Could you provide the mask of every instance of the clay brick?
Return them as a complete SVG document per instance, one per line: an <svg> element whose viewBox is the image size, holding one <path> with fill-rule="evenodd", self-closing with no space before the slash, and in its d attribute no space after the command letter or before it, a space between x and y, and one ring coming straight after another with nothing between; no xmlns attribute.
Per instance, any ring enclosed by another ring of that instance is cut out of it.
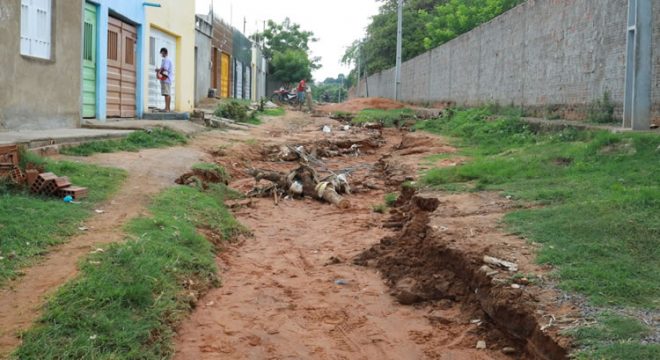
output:
<svg viewBox="0 0 660 360"><path fill-rule="evenodd" d="M68 187L72 185L68 177L58 177L58 178L54 180L55 184L55 186L59 189Z"/></svg>
<svg viewBox="0 0 660 360"><path fill-rule="evenodd" d="M74 186L70 186L65 188L57 190L57 195L62 198L69 195L73 197L75 199L73 200L78 200L82 198L87 197L88 193L88 192L87 188L83 187Z"/></svg>
<svg viewBox="0 0 660 360"><path fill-rule="evenodd" d="M0 146L0 163L9 163L15 166L19 166L19 151L17 145L10 145L6 146Z"/></svg>
<svg viewBox="0 0 660 360"><path fill-rule="evenodd" d="M35 193L40 193L49 181L50 182L54 183L54 181L57 177L55 174L51 173L43 173L39 174L34 182L30 188L31 191Z"/></svg>
<svg viewBox="0 0 660 360"><path fill-rule="evenodd" d="M27 185L31 188L34 183L39 175L39 172L35 169L31 169L26 171Z"/></svg>
<svg viewBox="0 0 660 360"><path fill-rule="evenodd" d="M21 184L25 181L25 177L23 171L17 166L15 166L11 173L10 177L15 184Z"/></svg>

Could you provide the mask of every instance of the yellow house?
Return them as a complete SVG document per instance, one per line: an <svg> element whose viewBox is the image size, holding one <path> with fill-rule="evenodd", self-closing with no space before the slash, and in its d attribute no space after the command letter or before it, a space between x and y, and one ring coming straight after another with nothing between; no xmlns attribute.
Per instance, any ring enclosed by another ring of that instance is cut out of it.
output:
<svg viewBox="0 0 660 360"><path fill-rule="evenodd" d="M160 84L156 76L155 69L161 66L161 57L159 53L161 48L167 48L174 68L174 77L172 83L172 110L179 112L188 112L194 109L195 49L195 1L167 0L153 1L161 6L159 7L150 6L146 8L145 31L145 39L146 43L143 47L146 70L144 74L144 93L145 113L155 109L164 109L165 105L163 95L161 97Z"/></svg>

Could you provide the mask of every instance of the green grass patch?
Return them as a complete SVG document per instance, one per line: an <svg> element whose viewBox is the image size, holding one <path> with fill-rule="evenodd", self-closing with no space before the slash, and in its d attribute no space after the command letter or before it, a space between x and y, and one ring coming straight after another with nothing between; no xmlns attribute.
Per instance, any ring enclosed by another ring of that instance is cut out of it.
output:
<svg viewBox="0 0 660 360"><path fill-rule="evenodd" d="M260 114L266 116L275 117L284 116L286 111L285 110L284 108L280 107L276 108L270 109L265 109L264 111L259 113Z"/></svg>
<svg viewBox="0 0 660 360"><path fill-rule="evenodd" d="M185 136L175 131L165 128L156 128L149 131L135 131L125 138L116 140L96 141L85 143L77 146L65 148L60 151L62 154L78 156L89 156L96 153L109 153L123 151L139 151L140 149L165 147L185 144L187 140Z"/></svg>
<svg viewBox="0 0 660 360"><path fill-rule="evenodd" d="M104 251L91 255L81 263L81 274L61 288L49 301L39 322L23 335L23 342L13 357L20 359L160 359L172 357L173 352L172 339L176 325L189 314L197 297L210 288L219 284L215 262L215 248L197 229L208 229L228 240L246 231L234 218L223 202L227 195L226 187L219 186L203 192L193 187L182 186L166 190L154 199L150 209L151 216L134 219L126 227L128 237L125 243L109 245Z"/></svg>
<svg viewBox="0 0 660 360"><path fill-rule="evenodd" d="M359 124L373 122L381 122L387 127L398 127L402 121L409 119L413 119L415 115L414 111L410 109L405 108L403 109L386 110L366 109L361 111L351 120L355 124Z"/></svg>
<svg viewBox="0 0 660 360"><path fill-rule="evenodd" d="M88 188L89 196L79 204L66 204L60 198L37 196L26 191L13 189L0 189L0 258L0 284L19 275L21 267L29 264L35 257L46 253L50 246L65 242L67 237L79 231L77 227L92 214L95 207L117 190L127 175L123 170L65 161L52 161L44 159L27 152L21 157L24 162L38 163L48 171L61 176L68 176L74 184Z"/></svg>
<svg viewBox="0 0 660 360"><path fill-rule="evenodd" d="M598 318L597 324L591 326L579 328L569 333L583 349L579 355L578 353L577 359L616 359L637 360L660 359L660 344L648 344L640 345L640 343L652 330L635 319L610 313L603 313Z"/></svg>
<svg viewBox="0 0 660 360"><path fill-rule="evenodd" d="M393 206L396 201L398 197L398 193L389 193L384 196L384 198L385 204L389 207Z"/></svg>
<svg viewBox="0 0 660 360"><path fill-rule="evenodd" d="M377 213L383 214L387 211L388 207L386 204L377 204L372 206L372 210Z"/></svg>
<svg viewBox="0 0 660 360"><path fill-rule="evenodd" d="M660 151L660 135L635 133L613 134L609 132L568 130L557 132L538 133L516 115L496 116L487 108L456 110L447 117L418 124L417 128L453 137L462 154L473 159L468 163L457 167L428 170L421 181L422 185L443 189L485 190L500 191L516 200L535 203L544 206L512 212L504 218L510 230L543 245L537 257L538 262L557 266L561 289L585 294L593 304L602 307L619 306L657 310L660 306L660 220ZM616 349L608 347L606 353Z"/></svg>

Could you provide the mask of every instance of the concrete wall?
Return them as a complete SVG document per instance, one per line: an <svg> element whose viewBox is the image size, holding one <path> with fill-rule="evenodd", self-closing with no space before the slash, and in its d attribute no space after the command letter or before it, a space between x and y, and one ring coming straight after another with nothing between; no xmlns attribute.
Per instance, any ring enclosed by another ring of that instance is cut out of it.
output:
<svg viewBox="0 0 660 360"><path fill-rule="evenodd" d="M414 102L452 102L469 106L495 102L505 105L512 104L541 109L560 105L574 110L565 112L566 117L583 117L585 107L608 91L616 104L621 109L624 95L627 12L628 0L530 0L474 30L402 64L402 100ZM654 23L654 73L653 97L655 121L660 124L660 34L660 1L653 1ZM369 96L394 97L394 71L390 69L368 77ZM359 88L360 95L365 96L367 81L362 81Z"/></svg>
<svg viewBox="0 0 660 360"><path fill-rule="evenodd" d="M252 57L251 62L252 76L251 99L254 101L258 101L267 96L266 91L266 81L267 63L262 51L260 47L255 43L253 43L252 50Z"/></svg>
<svg viewBox="0 0 660 360"><path fill-rule="evenodd" d="M196 53L195 66L195 105L208 96L208 92L211 87L212 65L212 25L201 17L197 17L195 37L195 49Z"/></svg>
<svg viewBox="0 0 660 360"><path fill-rule="evenodd" d="M107 87L108 65L107 54L108 20L111 15L131 24L136 26L137 32L137 44L136 83L136 114L138 118L142 117L145 104L144 98L145 88L148 92L143 74L145 61L148 57L144 49L148 49L148 36L146 32L145 21L145 11L142 2L138 2L121 0L89 0L90 3L97 5L97 22L98 26L97 41L97 119L102 121L106 119L107 111Z"/></svg>
<svg viewBox="0 0 660 360"><path fill-rule="evenodd" d="M80 124L81 110L81 90L82 2L70 0L53 0L52 29L52 43L51 60L46 60L27 57L20 54L20 34L21 0L1 0L0 8L0 129L44 129L60 127L76 127Z"/></svg>
<svg viewBox="0 0 660 360"><path fill-rule="evenodd" d="M160 7L146 7L146 23L148 27L145 38L149 39L149 32L152 27L167 33L175 37L177 50L176 58L172 59L174 63L175 88L174 110L184 112L193 111L195 98L195 61L194 57L195 43L195 1L167 0L159 0ZM147 84L151 69L147 68L143 75L143 81ZM149 46L144 46L143 56L147 59ZM143 90L143 97L148 97L148 87ZM143 104L144 111L147 105Z"/></svg>

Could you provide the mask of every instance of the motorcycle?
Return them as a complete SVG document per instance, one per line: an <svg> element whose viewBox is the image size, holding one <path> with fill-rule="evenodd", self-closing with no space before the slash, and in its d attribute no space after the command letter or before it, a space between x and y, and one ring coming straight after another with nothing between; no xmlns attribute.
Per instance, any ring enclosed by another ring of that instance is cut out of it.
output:
<svg viewBox="0 0 660 360"><path fill-rule="evenodd" d="M287 103L294 106L298 104L298 99L296 90L288 90L283 87L279 89L274 91L270 99L273 103L280 104Z"/></svg>

